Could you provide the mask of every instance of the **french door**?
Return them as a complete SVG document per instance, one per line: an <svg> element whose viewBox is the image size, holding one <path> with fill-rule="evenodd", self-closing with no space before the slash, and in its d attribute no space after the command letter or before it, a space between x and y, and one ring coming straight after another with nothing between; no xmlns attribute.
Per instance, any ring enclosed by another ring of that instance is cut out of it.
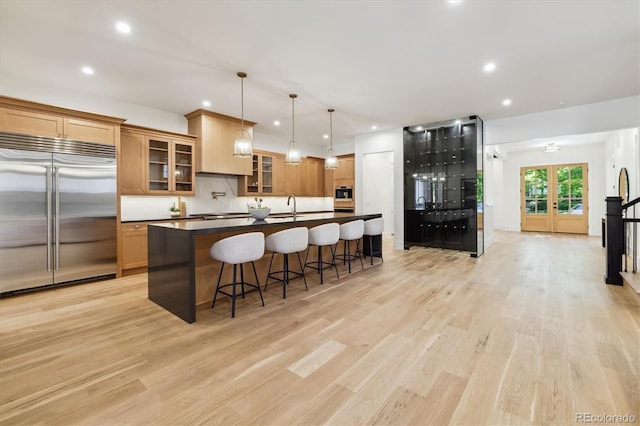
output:
<svg viewBox="0 0 640 426"><path fill-rule="evenodd" d="M578 164L570 164L522 167L520 172L521 188L521 231L530 231L566 233L588 234L588 170L586 162Z"/></svg>

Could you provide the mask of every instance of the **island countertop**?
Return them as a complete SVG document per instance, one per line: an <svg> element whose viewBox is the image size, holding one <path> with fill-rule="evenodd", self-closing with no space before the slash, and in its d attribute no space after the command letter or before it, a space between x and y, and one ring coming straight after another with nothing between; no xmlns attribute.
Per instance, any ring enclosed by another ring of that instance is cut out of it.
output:
<svg viewBox="0 0 640 426"><path fill-rule="evenodd" d="M278 214L259 220L244 217L193 221L181 221L154 223L148 225L148 298L155 303L189 323L196 322L196 305L211 301L215 288L212 278L220 269L219 263L209 257L209 249L213 243L229 236L250 232L262 232L266 235L293 227L303 227L310 228L327 223L343 223L358 219L367 220L381 217L381 214L363 214L324 212L326 213L302 213L297 216ZM270 257L266 255L256 263L258 270L266 269ZM377 246L381 251L381 240Z"/></svg>
<svg viewBox="0 0 640 426"><path fill-rule="evenodd" d="M298 214L294 219L293 215L278 214L268 217L264 220L258 220L251 218L231 218L196 221L180 221L156 223L148 225L186 231L195 234L206 234L220 232L245 231L257 231L276 227L280 228L284 225L309 227L318 224L327 223L335 220L339 222L362 219L367 220L380 217L380 214L367 214L355 215L352 213L340 213L328 212L326 213L304 213Z"/></svg>

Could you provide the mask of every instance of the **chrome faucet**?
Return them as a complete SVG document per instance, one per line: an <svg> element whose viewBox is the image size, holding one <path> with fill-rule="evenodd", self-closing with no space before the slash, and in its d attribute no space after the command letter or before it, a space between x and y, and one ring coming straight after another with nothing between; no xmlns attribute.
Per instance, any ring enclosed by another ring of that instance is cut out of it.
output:
<svg viewBox="0 0 640 426"><path fill-rule="evenodd" d="M423 196L419 196L417 199L416 203L419 204L420 204L420 199L423 199L424 201L425 206L426 204L426 198Z"/></svg>
<svg viewBox="0 0 640 426"><path fill-rule="evenodd" d="M287 202L288 207L290 205L290 201L293 197L293 216L295 220L297 213L296 203L296 199L294 195L289 195Z"/></svg>

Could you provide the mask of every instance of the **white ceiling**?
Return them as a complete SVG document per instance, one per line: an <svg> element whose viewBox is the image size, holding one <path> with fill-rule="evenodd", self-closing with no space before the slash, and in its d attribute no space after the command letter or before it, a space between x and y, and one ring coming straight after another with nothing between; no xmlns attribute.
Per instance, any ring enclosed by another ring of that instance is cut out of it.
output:
<svg viewBox="0 0 640 426"><path fill-rule="evenodd" d="M328 107L334 107L334 143L348 142L353 135L370 132L373 124L380 130L474 115L487 120L638 95L640 83L640 2L636 0L546 1L527 0L513 1L468 0L453 4L447 1L344 1L84 0L0 0L0 93L4 92L2 76L11 76L97 96L113 98L182 115L199 108L203 99L212 100L211 111L240 116L240 81L235 72L245 71L245 118L259 123L257 130L288 141L291 137L291 101L287 94L296 92L296 140L301 143L328 144L321 136L329 131ZM117 20L128 21L133 31L126 37L113 28ZM494 73L487 74L481 69L488 60L498 64ZM95 76L84 76L79 68L86 64L95 68ZM502 105L504 97L514 100L509 108ZM275 119L282 121L280 128L272 126Z"/></svg>

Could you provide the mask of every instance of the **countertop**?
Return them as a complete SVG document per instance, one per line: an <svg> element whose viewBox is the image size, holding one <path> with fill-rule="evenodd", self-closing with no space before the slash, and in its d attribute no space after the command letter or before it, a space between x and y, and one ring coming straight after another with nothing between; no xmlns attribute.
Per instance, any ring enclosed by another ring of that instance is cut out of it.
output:
<svg viewBox="0 0 640 426"><path fill-rule="evenodd" d="M202 219L210 220L213 219L222 219L229 220L227 219L247 218L249 220L250 216L248 212L231 212L217 213L214 212L210 213L195 213L183 217L148 219L124 220L120 223L161 222L196 221ZM292 213L272 213L269 218L276 218L288 216ZM298 213L300 216L312 214L327 213L331 213L333 212L319 211L315 211L313 212L302 212Z"/></svg>
<svg viewBox="0 0 640 426"><path fill-rule="evenodd" d="M256 231L260 229L278 226L285 224L298 224L305 226L329 222L334 219L344 222L350 219L353 220L361 219L366 220L380 217L380 214L355 215L352 213L338 213L331 212L327 213L299 213L296 218L290 217L276 217L270 216L263 220L258 220L248 217L226 219L222 220L184 221L163 222L148 225L150 226L174 229L190 232L197 234L204 234L220 232L225 232L237 230L247 230L247 228L255 228Z"/></svg>

